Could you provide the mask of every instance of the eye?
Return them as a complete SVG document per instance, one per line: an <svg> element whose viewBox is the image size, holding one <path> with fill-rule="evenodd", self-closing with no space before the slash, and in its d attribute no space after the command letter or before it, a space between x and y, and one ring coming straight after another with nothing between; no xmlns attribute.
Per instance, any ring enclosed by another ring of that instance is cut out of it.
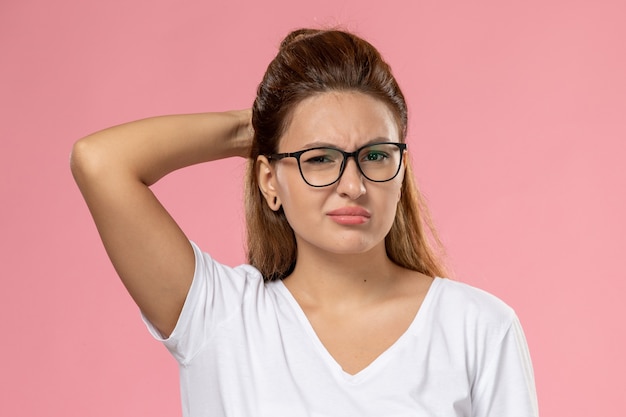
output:
<svg viewBox="0 0 626 417"><path fill-rule="evenodd" d="M306 158L304 162L306 163L319 164L331 162L333 162L331 158L330 158L326 155L320 155L318 156L314 156Z"/></svg>
<svg viewBox="0 0 626 417"><path fill-rule="evenodd" d="M341 155L336 150L328 148L323 148L321 149L315 149L309 150L305 152L301 155L301 159L303 163L316 165L336 163L340 159Z"/></svg>
<svg viewBox="0 0 626 417"><path fill-rule="evenodd" d="M360 159L364 162L381 162L389 158L389 154L386 152L379 150L366 150L363 154L362 158Z"/></svg>

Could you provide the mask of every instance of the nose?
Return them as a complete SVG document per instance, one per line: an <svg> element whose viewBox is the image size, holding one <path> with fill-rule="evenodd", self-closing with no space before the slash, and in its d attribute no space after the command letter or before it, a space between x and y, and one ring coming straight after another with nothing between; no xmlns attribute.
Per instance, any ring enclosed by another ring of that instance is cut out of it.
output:
<svg viewBox="0 0 626 417"><path fill-rule="evenodd" d="M339 194L354 200L366 193L364 178L358 167L354 158L348 158L345 163L346 164L337 185L336 190Z"/></svg>

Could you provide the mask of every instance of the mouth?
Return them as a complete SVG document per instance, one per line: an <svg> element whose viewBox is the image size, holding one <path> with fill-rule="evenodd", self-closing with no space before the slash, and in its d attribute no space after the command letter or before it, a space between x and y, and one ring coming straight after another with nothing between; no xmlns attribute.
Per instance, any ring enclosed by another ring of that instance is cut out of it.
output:
<svg viewBox="0 0 626 417"><path fill-rule="evenodd" d="M336 209L329 212L327 214L332 220L339 224L346 225L354 225L363 224L369 221L371 215L369 211L361 207L344 207L342 208Z"/></svg>

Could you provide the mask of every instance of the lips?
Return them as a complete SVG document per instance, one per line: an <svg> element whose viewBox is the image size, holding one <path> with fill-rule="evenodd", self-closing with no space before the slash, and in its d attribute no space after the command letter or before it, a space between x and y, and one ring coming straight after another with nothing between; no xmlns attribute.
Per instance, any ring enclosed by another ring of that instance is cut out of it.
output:
<svg viewBox="0 0 626 417"><path fill-rule="evenodd" d="M361 207L341 207L343 208L336 209L329 212L327 214L332 220L340 224L349 225L361 224L365 223L370 219L371 215L369 211Z"/></svg>

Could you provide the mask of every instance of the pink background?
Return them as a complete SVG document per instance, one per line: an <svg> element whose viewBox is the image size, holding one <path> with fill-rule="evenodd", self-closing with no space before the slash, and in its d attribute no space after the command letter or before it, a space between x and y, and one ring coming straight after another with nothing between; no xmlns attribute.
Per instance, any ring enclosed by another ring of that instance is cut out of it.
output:
<svg viewBox="0 0 626 417"><path fill-rule="evenodd" d="M281 38L293 27L341 24L371 40L391 63L408 99L411 115L409 143L417 174L449 253L455 277L493 292L515 308L524 325L533 357L542 416L622 416L626 367L625 318L626 178L623 163L626 153L626 6L622 0L555 1L437 0L408 2L348 0L329 0L301 3L292 0L211 2L190 0L94 1L3 0L0 6L0 198L0 312L2 319L0 382L0 416L180 416L176 363L162 346L151 339L107 259L67 165L72 142L96 129L151 115L250 107L257 85ZM243 262L241 192L242 160L229 160L176 172L156 186L158 194L192 239L226 263Z"/></svg>

